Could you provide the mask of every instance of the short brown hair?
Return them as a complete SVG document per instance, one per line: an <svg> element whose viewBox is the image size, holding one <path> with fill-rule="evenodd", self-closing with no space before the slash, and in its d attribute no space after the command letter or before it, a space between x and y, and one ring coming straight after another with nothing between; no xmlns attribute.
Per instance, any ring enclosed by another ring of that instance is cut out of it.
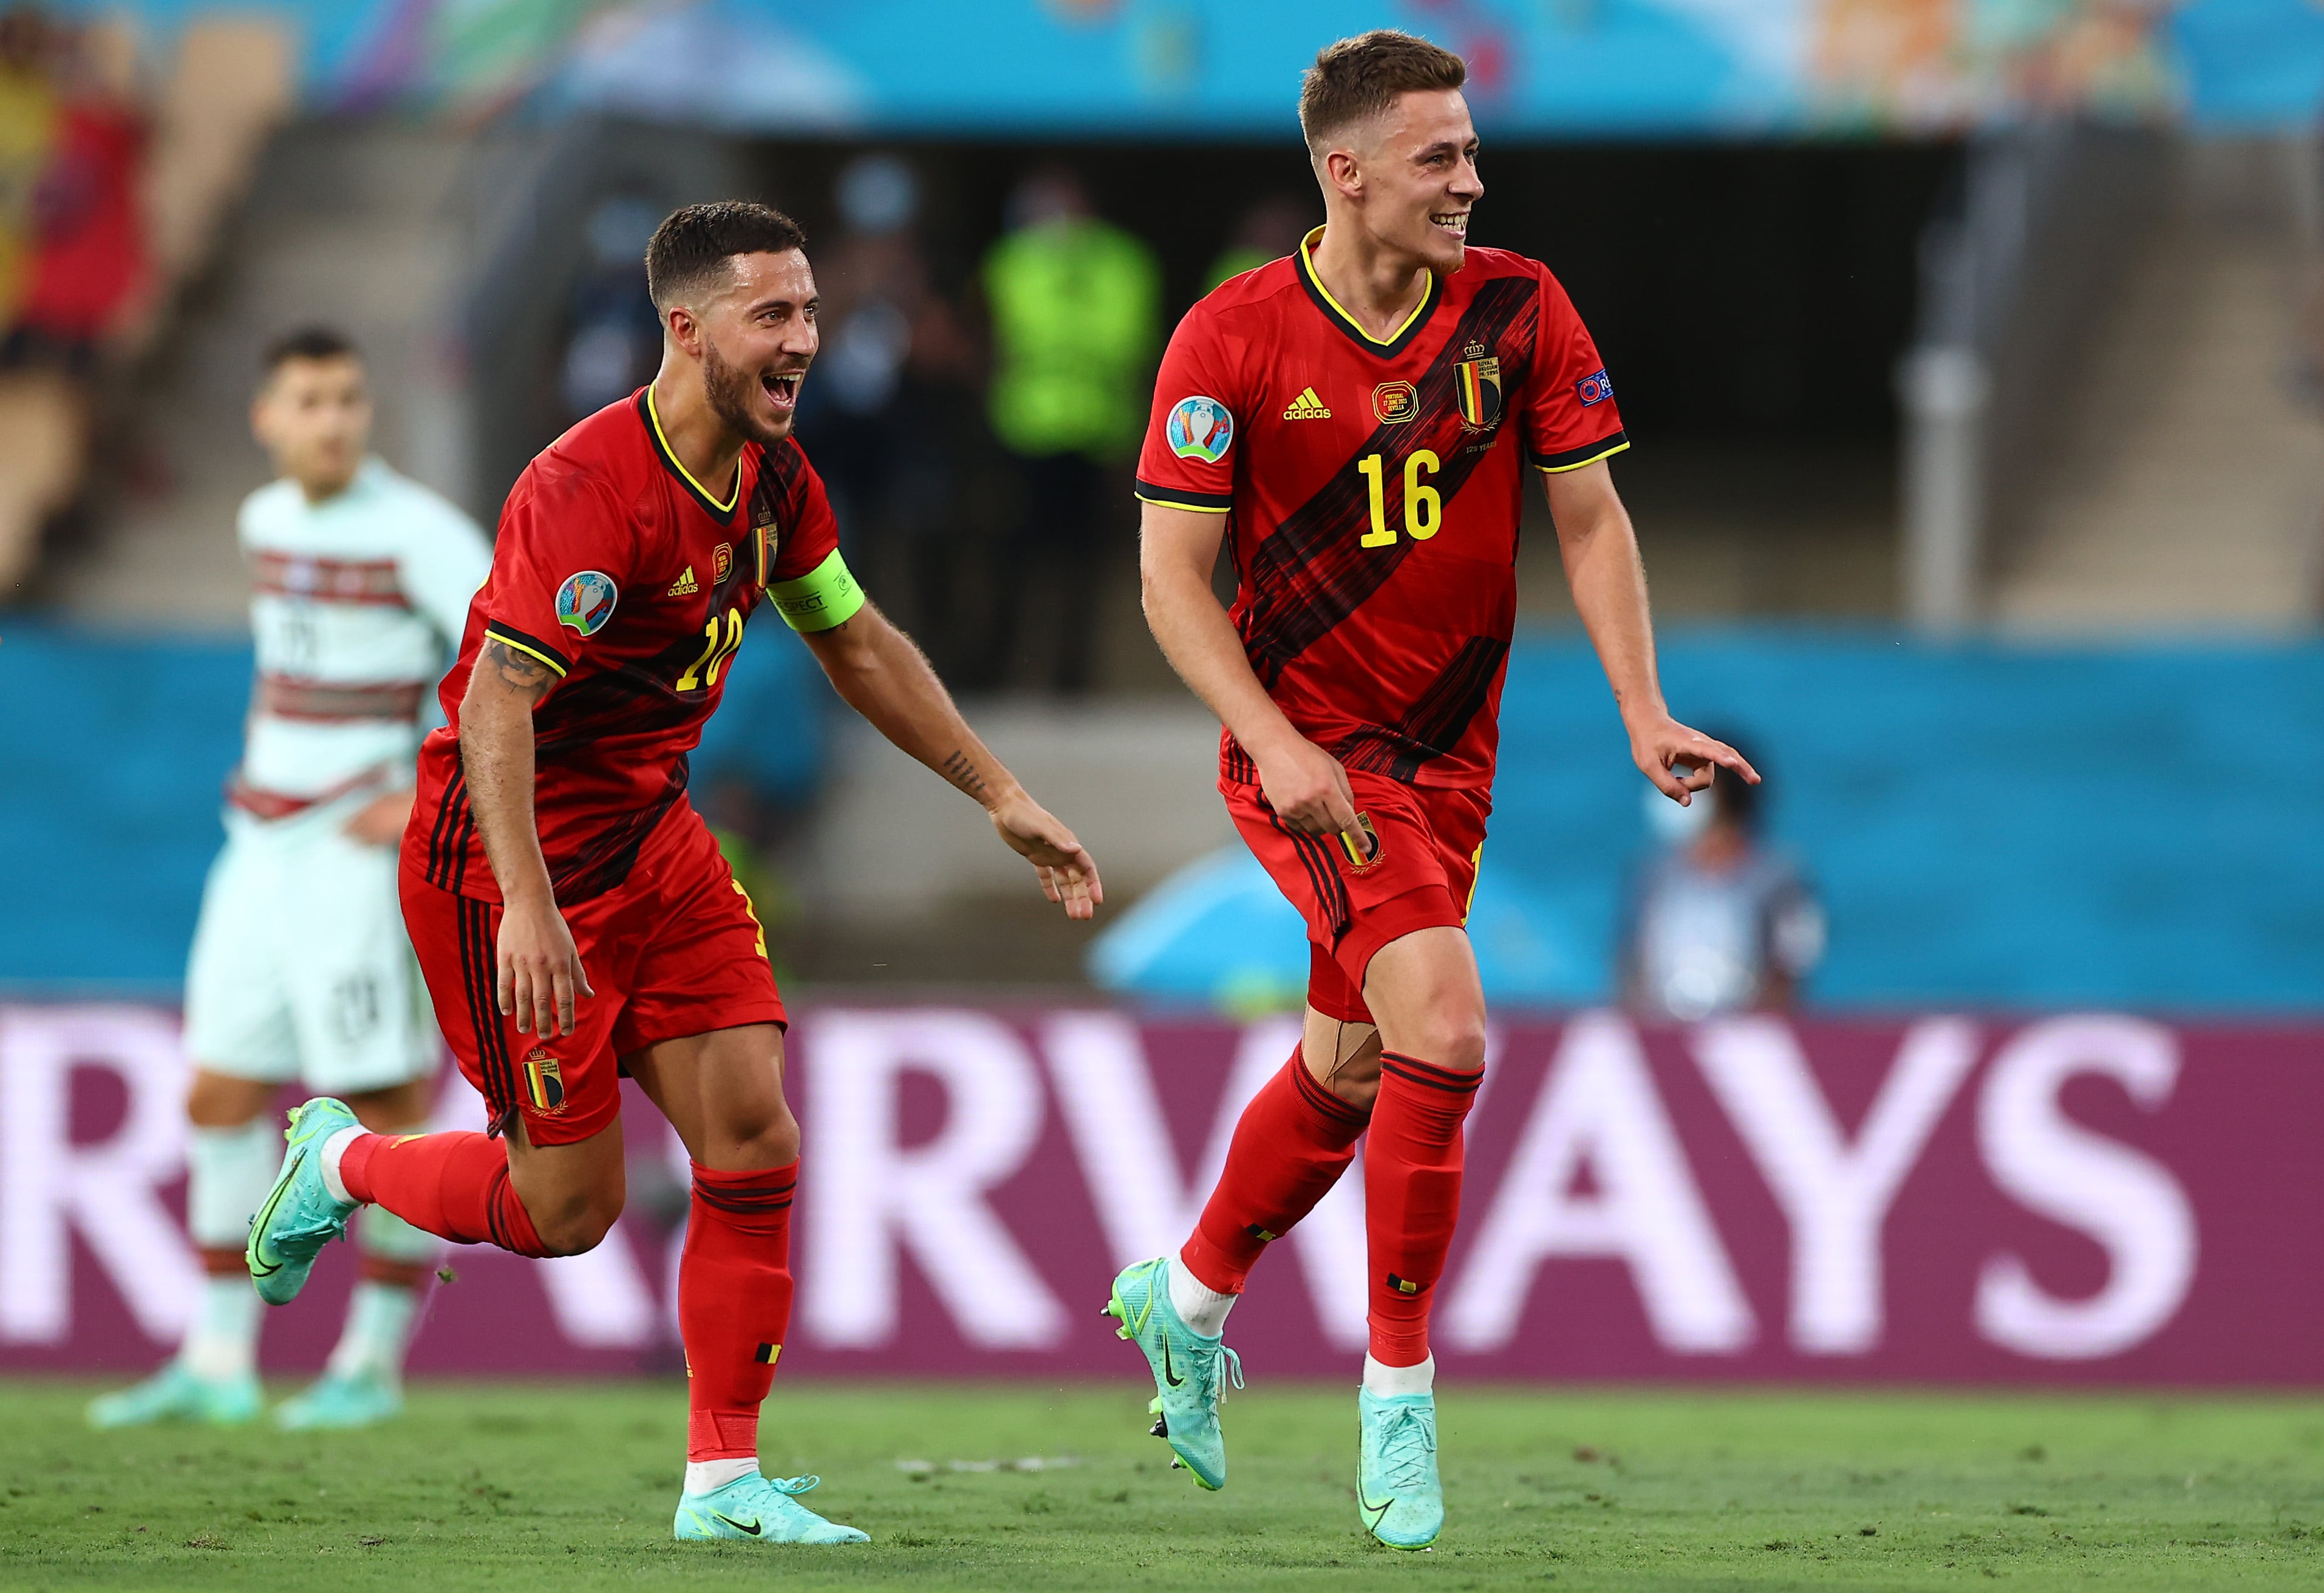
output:
<svg viewBox="0 0 2324 1593"><path fill-rule="evenodd" d="M1465 82L1466 66L1459 56L1414 34L1381 28L1327 45L1304 75L1299 111L1303 131L1312 151L1320 153L1326 141L1353 124L1385 112L1406 92L1458 90Z"/></svg>
<svg viewBox="0 0 2324 1593"><path fill-rule="evenodd" d="M762 253L781 253L804 247L805 231L787 215L768 206L741 200L690 205L669 214L656 230L649 244L645 260L650 296L659 312L688 301L715 286L728 260L736 255Z"/></svg>
<svg viewBox="0 0 2324 1593"><path fill-rule="evenodd" d="M284 364L293 361L326 361L343 358L360 361L360 353L352 339L336 327L310 324L280 335L266 345L261 359L262 373L270 378Z"/></svg>

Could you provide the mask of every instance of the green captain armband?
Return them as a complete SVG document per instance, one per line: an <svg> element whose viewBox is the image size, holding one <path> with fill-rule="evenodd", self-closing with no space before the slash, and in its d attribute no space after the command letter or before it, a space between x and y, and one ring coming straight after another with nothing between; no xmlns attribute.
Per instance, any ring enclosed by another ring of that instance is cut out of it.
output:
<svg viewBox="0 0 2324 1593"><path fill-rule="evenodd" d="M797 632L812 633L835 628L853 617L865 603L866 595L847 567L836 548L809 574L797 579L772 584L766 588L769 597L786 623Z"/></svg>

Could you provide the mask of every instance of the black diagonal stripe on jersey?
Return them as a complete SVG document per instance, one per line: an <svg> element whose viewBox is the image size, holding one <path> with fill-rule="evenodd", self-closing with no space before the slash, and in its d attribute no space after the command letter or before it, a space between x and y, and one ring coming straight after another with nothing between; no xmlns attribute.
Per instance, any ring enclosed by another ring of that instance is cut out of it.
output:
<svg viewBox="0 0 2324 1593"><path fill-rule="evenodd" d="M1261 541L1250 561L1251 601L1243 626L1246 650L1263 685L1272 687L1290 663L1384 585L1416 544L1401 535L1393 548L1364 548L1359 540L1369 526L1369 491L1355 462L1371 454L1383 456L1382 478L1394 512L1406 460L1422 447L1434 445L1443 461L1431 481L1449 514L1452 501L1485 455L1465 453L1452 441L1461 437L1454 386L1462 348L1472 341L1490 346L1538 308L1538 281L1527 276L1494 279L1482 285L1417 384L1417 415L1407 423L1379 425L1323 488ZM1521 391L1532 363L1529 350L1502 356L1505 388Z"/></svg>
<svg viewBox="0 0 2324 1593"><path fill-rule="evenodd" d="M1451 753L1486 700L1510 647L1505 640L1472 636L1392 726L1368 726L1343 740L1333 750L1343 765L1409 782L1424 763Z"/></svg>
<svg viewBox="0 0 2324 1593"><path fill-rule="evenodd" d="M448 839L457 831L456 815L463 810L464 771L456 767L439 798L438 811L431 826L423 879L431 886L442 887L446 884L445 848Z"/></svg>

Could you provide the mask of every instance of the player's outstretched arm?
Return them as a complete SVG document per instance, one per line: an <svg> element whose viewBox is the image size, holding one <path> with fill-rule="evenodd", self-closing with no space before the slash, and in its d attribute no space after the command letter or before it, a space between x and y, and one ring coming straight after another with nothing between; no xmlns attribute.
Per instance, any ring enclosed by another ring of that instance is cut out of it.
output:
<svg viewBox="0 0 2324 1593"><path fill-rule="evenodd" d="M1334 757L1300 734L1269 697L1251 669L1231 621L1211 587L1226 516L1144 503L1141 525L1141 592L1145 615L1160 648L1176 672L1217 716L1257 764L1267 800L1291 827L1317 834L1356 832L1355 801L1344 769Z"/></svg>
<svg viewBox="0 0 2324 1593"><path fill-rule="evenodd" d="M983 806L1004 843L1032 863L1045 894L1075 919L1090 918L1103 897L1094 861L1067 828L1036 803L968 726L921 650L868 601L852 618L830 629L801 633L841 697L899 748L932 769Z"/></svg>
<svg viewBox="0 0 2324 1593"><path fill-rule="evenodd" d="M593 994L572 936L558 907L535 826L533 710L554 682L549 667L487 634L475 661L460 708L460 750L468 801L503 898L503 911L497 943L498 1007L503 1015L515 1015L518 1028L550 1037L573 1032L576 1000Z"/></svg>
<svg viewBox="0 0 2324 1593"><path fill-rule="evenodd" d="M1614 487L1609 465L1602 460L1576 470L1545 475L1547 495L1573 601L1614 691L1637 767L1665 794L1683 806L1711 782L1714 765L1725 766L1753 784L1760 778L1735 750L1685 726L1671 717L1660 690L1645 576L1633 525Z"/></svg>

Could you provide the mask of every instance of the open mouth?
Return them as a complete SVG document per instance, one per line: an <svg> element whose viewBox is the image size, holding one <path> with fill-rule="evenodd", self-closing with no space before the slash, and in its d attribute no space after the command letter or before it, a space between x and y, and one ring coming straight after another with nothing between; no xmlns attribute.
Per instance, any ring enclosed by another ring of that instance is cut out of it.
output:
<svg viewBox="0 0 2324 1593"><path fill-rule="evenodd" d="M788 410L796 406L802 372L762 374L761 385L775 408L779 410Z"/></svg>
<svg viewBox="0 0 2324 1593"><path fill-rule="evenodd" d="M1434 214L1430 217L1431 225L1455 238L1464 241L1469 221L1469 213L1464 212Z"/></svg>

